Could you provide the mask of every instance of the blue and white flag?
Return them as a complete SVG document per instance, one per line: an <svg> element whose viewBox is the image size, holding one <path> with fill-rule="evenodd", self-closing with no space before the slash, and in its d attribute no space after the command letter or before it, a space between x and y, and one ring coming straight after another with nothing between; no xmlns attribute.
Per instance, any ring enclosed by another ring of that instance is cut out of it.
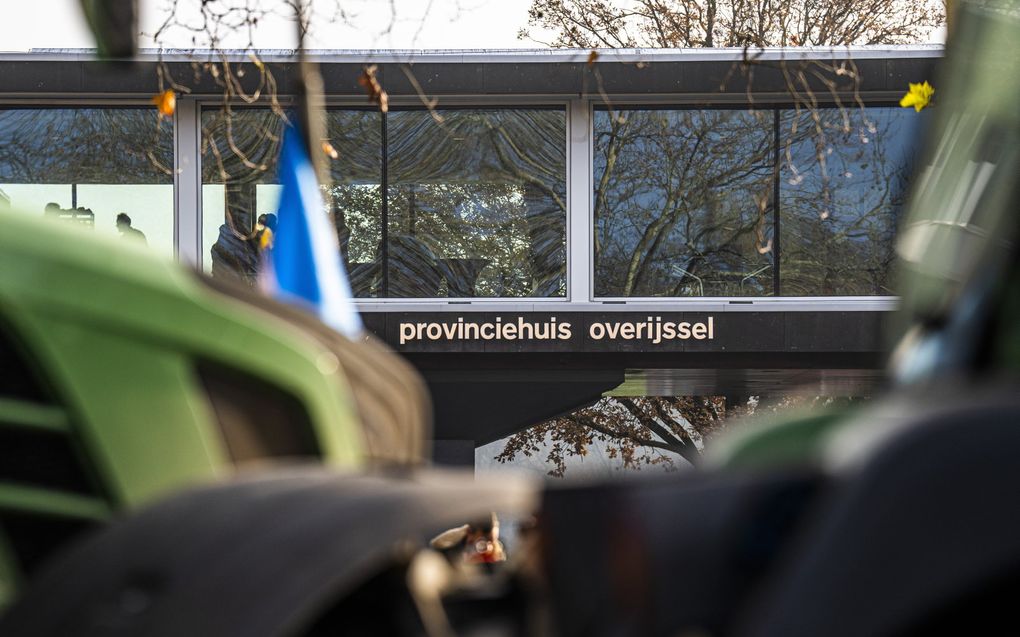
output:
<svg viewBox="0 0 1020 637"><path fill-rule="evenodd" d="M278 168L280 182L282 186L277 216L277 225L269 258L263 269L263 289L280 301L312 308L323 322L349 338L359 338L363 332L363 326L353 301L350 285L343 267L335 231L328 218L315 170L299 131L294 125L286 125Z"/></svg>

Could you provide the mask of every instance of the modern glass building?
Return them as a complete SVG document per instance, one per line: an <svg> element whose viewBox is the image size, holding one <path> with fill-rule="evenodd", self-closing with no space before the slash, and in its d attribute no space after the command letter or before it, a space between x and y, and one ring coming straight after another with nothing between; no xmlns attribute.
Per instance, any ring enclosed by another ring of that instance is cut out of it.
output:
<svg viewBox="0 0 1020 637"><path fill-rule="evenodd" d="M331 184L324 194L365 323L422 368L434 390L441 437L479 443L587 401L630 376L659 379L649 392L760 392L792 378L853 388L869 382L882 358L878 322L897 302L890 277L895 233L925 118L896 104L909 82L929 81L942 50L932 47L761 51L750 74L742 50L606 51L591 65L586 51L384 53L314 52L325 79ZM267 99L224 101L222 88L208 76L179 98L175 117L162 120L148 101L158 88L154 54L127 73L107 70L76 51L0 55L0 206L66 219L104 233L118 233L117 216L125 213L152 249L217 276L252 282L259 266L257 220L276 211L279 188L275 168L283 120ZM375 63L392 105L386 114L369 105L356 79L368 62ZM446 399L451 391L507 405L506 413L482 427L472 422L471 407ZM267 54L284 110L294 69L284 55ZM192 58L164 57L167 73L192 86ZM256 82L255 68L240 55L241 83ZM690 331L704 323L702 339ZM686 322L689 337L676 336Z"/></svg>

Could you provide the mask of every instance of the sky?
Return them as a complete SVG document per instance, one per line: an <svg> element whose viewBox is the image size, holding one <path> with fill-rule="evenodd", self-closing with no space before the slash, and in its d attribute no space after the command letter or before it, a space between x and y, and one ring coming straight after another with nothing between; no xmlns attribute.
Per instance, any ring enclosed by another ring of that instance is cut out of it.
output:
<svg viewBox="0 0 1020 637"><path fill-rule="evenodd" d="M533 0L311 0L316 12L307 46L316 49L485 49L540 48L551 38L548 32L532 31L533 39L521 40L518 31L528 26L528 10ZM81 14L78 0L4 0L0 23L0 51L25 51L35 48L92 48L94 43ZM255 47L267 49L290 49L296 46L294 22L288 16L274 15L263 20L254 36ZM139 0L140 6L141 47L149 49L156 45L151 37L165 17L171 0ZM191 34L179 29L166 34L162 43L169 48L194 48ZM243 5L249 3L282 10L282 0L217 0L221 4ZM244 48L248 38L239 31L220 48ZM331 20L337 3L348 13L347 20ZM930 37L930 42L943 42L944 30L938 30ZM179 0L182 6L196 6L200 0Z"/></svg>
<svg viewBox="0 0 1020 637"><path fill-rule="evenodd" d="M405 49L414 48L437 49L471 49L534 48L542 46L536 42L517 39L518 30L527 25L527 12L532 0L391 0L393 5L385 0L340 0L349 17L347 21L330 21L334 0L314 0L317 13L310 35L309 48L330 49ZM0 51L26 51L33 48L92 48L94 44L81 15L78 0L5 0L0 24ZM278 16L265 19L254 37L257 48L293 48L296 43L293 22ZM168 0L140 0L140 31L151 34L155 31L165 15ZM191 48L191 36L180 31L170 35L166 43L171 48ZM143 37L140 43L143 48L154 47L153 39ZM227 43L231 48L240 48L246 43L246 39ZM278 0L259 0L264 6L278 6Z"/></svg>

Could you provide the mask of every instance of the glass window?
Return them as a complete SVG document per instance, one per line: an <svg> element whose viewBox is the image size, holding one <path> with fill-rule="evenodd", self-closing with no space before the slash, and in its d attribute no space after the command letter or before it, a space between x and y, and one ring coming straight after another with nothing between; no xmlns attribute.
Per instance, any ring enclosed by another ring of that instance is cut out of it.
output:
<svg viewBox="0 0 1020 637"><path fill-rule="evenodd" d="M203 110L202 212L204 269L216 277L236 278L253 285L261 262L260 221L272 225L280 194L276 169L283 129L282 116L268 109L249 108L227 111L220 109ZM330 162L332 184L324 194L324 201L336 228L342 254L357 296L372 296L374 291L362 280L360 267L378 255L380 236L379 224L381 167L380 114L367 110L331 110L326 113L326 132L338 157Z"/></svg>
<svg viewBox="0 0 1020 637"><path fill-rule="evenodd" d="M894 238L917 144L917 114L912 110L893 107L872 107L867 108L819 109L816 114L781 110L780 241L780 288L782 296L845 295L892 295L889 285L894 255Z"/></svg>
<svg viewBox="0 0 1020 637"><path fill-rule="evenodd" d="M331 193L328 199L337 230L343 261L348 271L353 293L359 297L378 297L382 295L380 262L382 257L383 222L382 155L383 142L382 131L383 114L373 111L331 110L327 114L327 131L339 157L331 162Z"/></svg>
<svg viewBox="0 0 1020 637"><path fill-rule="evenodd" d="M388 295L395 297L558 297L565 296L565 224L566 220L565 111L534 109L445 109L433 114L419 110L391 112L388 117Z"/></svg>
<svg viewBox="0 0 1020 637"><path fill-rule="evenodd" d="M343 258L356 296L402 298L563 296L565 292L565 111L561 109L446 109L432 113L420 110L391 111L387 116L374 111L329 109L326 130L339 158L331 162L332 186L325 198L336 227ZM265 109L236 109L229 116L221 110L203 112L203 232L207 271L216 276L238 276L253 283L259 264L256 236L258 216L274 212L279 192L274 169L282 126L279 116Z"/></svg>
<svg viewBox="0 0 1020 637"><path fill-rule="evenodd" d="M0 205L80 224L100 233L123 236L126 240L144 241L153 249L172 257L174 253L173 131L170 121L161 121L153 108L0 108Z"/></svg>
<svg viewBox="0 0 1020 637"><path fill-rule="evenodd" d="M772 207L774 148L774 124L772 111L629 108L615 111L596 110L594 117L594 205L595 295L602 297L770 296L773 292Z"/></svg>

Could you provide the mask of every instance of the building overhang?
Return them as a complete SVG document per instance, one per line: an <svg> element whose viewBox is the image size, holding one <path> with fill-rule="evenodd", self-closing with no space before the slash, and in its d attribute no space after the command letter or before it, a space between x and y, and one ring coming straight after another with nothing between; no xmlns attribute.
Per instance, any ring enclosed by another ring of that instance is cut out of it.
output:
<svg viewBox="0 0 1020 637"><path fill-rule="evenodd" d="M309 51L308 57L319 64L329 96L364 96L364 90L357 81L366 65L377 64L379 80L391 96L446 95L500 96L523 95L660 95L747 96L749 87L746 69L756 68L749 88L753 94L788 93L788 80L783 70L811 64L844 65L847 71L836 77L840 91L865 92L902 91L908 82L931 78L935 64L943 55L942 46L746 49L623 49L598 51L595 63L589 64L589 50L427 51ZM239 81L249 90L256 89L259 73L246 52L143 51L131 66L112 66L96 61L91 50L41 50L0 54L0 96L123 95L152 95L158 88L157 65L164 64L171 78L190 88L193 95L222 95L222 90L207 72L196 75L195 66L230 61L236 70L245 71ZM273 74L281 96L293 92L297 68L294 51L271 50L258 52ZM819 80L815 89L829 90Z"/></svg>

